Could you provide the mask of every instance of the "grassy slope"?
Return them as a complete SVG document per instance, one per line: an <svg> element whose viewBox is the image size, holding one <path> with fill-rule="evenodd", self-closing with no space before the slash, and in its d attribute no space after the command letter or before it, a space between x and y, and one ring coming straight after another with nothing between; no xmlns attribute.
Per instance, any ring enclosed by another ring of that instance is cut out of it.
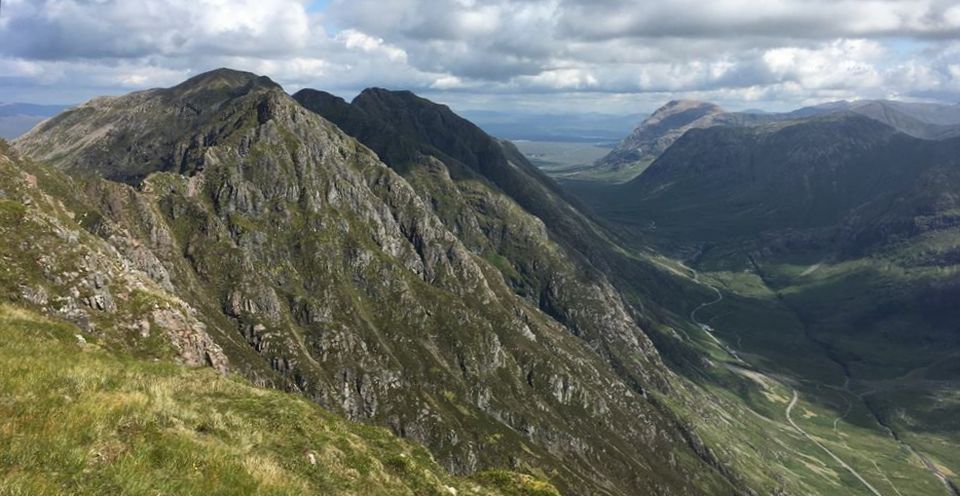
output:
<svg viewBox="0 0 960 496"><path fill-rule="evenodd" d="M474 480L456 479L446 474L423 449L395 438L384 429L352 424L336 417L304 399L287 394L256 388L236 378L222 376L210 369L190 369L163 361L148 362L108 351L94 342L80 344L76 327L46 318L18 306L0 305L0 484L0 494L363 494L558 494L552 487L528 477L506 472L481 473Z"/></svg>

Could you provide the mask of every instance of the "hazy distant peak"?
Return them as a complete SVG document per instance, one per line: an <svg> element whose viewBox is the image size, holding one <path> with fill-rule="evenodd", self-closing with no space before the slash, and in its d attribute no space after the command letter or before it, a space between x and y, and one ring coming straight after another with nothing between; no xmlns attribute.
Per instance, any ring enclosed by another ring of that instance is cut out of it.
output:
<svg viewBox="0 0 960 496"><path fill-rule="evenodd" d="M667 111L682 111L691 109L700 108L722 111L721 107L711 102L707 102L698 100L686 99L680 99L676 100L672 100L660 107L654 114Z"/></svg>
<svg viewBox="0 0 960 496"><path fill-rule="evenodd" d="M671 127L682 127L706 116L717 114L724 113L724 109L713 103L694 100L673 100L658 109L642 123L640 128L648 128L652 126L657 126L666 121L669 121Z"/></svg>
<svg viewBox="0 0 960 496"><path fill-rule="evenodd" d="M672 100L655 111L647 118L609 154L597 162L598 167L615 169L626 166L648 162L661 153L688 130L715 125L721 117L730 115L719 106L713 103L694 100Z"/></svg>

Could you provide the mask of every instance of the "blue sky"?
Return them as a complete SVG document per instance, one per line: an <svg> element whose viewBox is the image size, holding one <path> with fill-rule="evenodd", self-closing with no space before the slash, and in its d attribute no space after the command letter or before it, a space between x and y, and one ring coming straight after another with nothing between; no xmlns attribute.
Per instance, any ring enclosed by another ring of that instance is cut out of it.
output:
<svg viewBox="0 0 960 496"><path fill-rule="evenodd" d="M314 0L309 4L308 9L307 7L308 12L316 12L323 11L329 4L329 0Z"/></svg>
<svg viewBox="0 0 960 496"><path fill-rule="evenodd" d="M224 66L266 74L292 92L305 86L325 89L348 97L368 86L410 89L462 109L488 109L508 111L642 113L676 97L712 100L732 109L755 108L778 110L838 99L879 98L960 102L960 3L953 0L715 0L707 3L697 0L388 0L5 0L0 25L0 100L40 103L74 103L100 94L119 94L145 88L172 85L199 72Z"/></svg>

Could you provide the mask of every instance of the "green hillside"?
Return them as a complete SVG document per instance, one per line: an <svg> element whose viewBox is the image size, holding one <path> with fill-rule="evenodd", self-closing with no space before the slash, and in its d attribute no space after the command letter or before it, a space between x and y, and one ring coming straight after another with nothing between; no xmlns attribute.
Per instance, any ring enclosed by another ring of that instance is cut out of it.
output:
<svg viewBox="0 0 960 496"><path fill-rule="evenodd" d="M847 419L897 443L892 446L934 476L932 489L942 493L946 486L936 478L956 480L958 457L949 449L960 437L955 421L960 373L953 365L960 354L960 316L957 312L960 232L956 191L960 188L960 140L925 141L903 134L873 119L850 113L836 113L759 127L716 127L688 132L674 144L640 177L624 185L570 184L571 188L636 246L654 245L682 260L723 289L725 300L702 311L721 342L738 350L744 360L765 373L773 372L807 384L806 397L838 412L834 437Z"/></svg>
<svg viewBox="0 0 960 496"><path fill-rule="evenodd" d="M480 495L559 495L550 485L526 476L505 472L479 473L471 479L450 477L423 448L396 438L386 430L347 422L296 396L258 388L237 377L221 375L211 368L194 369L164 361L148 361L110 351L75 326L6 303L0 306L0 426L0 495L106 494L223 494L297 495L301 494Z"/></svg>

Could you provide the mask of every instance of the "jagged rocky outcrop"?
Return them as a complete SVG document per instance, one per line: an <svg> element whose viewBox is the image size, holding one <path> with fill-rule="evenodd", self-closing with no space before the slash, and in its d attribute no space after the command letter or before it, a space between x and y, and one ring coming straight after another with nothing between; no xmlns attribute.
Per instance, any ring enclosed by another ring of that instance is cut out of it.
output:
<svg viewBox="0 0 960 496"><path fill-rule="evenodd" d="M90 213L48 193L70 186L70 180L48 171L30 169L13 156L4 146L0 151L0 257L3 261L2 290L4 299L28 304L51 315L74 323L84 332L77 339L102 341L108 345L131 346L140 353L158 357L173 357L186 364L196 366L210 366L225 373L233 368L230 359L209 332L206 324L195 307L145 270L145 266L124 254L126 246L119 240L115 243L100 238L83 229L82 224ZM123 334L110 333L107 329L123 329ZM46 172L46 176L39 176L34 172Z"/></svg>
<svg viewBox="0 0 960 496"><path fill-rule="evenodd" d="M57 168L37 180L38 186L62 197L63 220L89 244L103 249L97 260L116 260L154 293L174 295L179 315L147 308L157 329L201 329L228 359L230 368L263 384L297 391L353 419L379 423L427 445L444 465L458 474L496 465L539 471L571 493L648 494L694 494L731 484L694 452L671 419L645 397L645 388L665 388L667 374L630 308L597 265L618 263L589 248L592 225L511 148L477 133L437 107L396 108L387 95L371 94L368 109L383 109L386 123L404 137L390 143L414 148L416 159L402 177L368 148L291 98L269 79L221 69L170 88L91 102L49 121L15 143L16 151ZM108 282L94 282L88 296L93 312L108 312L107 287L115 302L121 293ZM186 358L209 343L175 332L170 345ZM141 328L110 338L142 347ZM438 131L450 125L466 127L466 135L451 136ZM10 298L41 298L35 288Z"/></svg>
<svg viewBox="0 0 960 496"><path fill-rule="evenodd" d="M627 304L606 275L619 256L592 221L573 207L574 202L509 144L491 137L444 106L425 100L409 92L367 89L351 103L317 90L302 90L293 96L304 106L324 116L377 152L391 168L401 173L450 230L473 252L493 262L516 293L561 323L612 362L622 363L624 372L641 387L667 387L661 363L650 340L630 315Z"/></svg>

